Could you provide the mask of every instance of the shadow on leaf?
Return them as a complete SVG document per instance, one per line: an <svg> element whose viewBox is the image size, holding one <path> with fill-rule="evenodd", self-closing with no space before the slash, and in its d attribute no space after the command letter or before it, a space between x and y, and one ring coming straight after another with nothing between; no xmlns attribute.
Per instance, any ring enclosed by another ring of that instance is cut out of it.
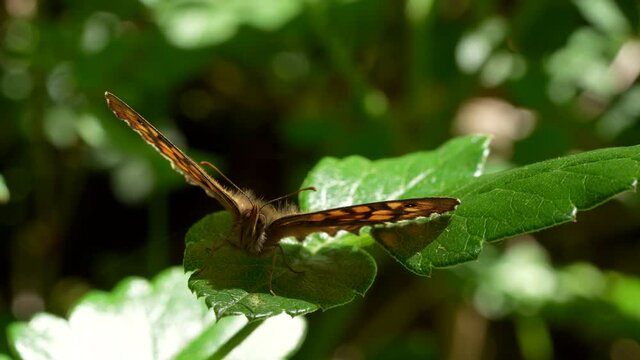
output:
<svg viewBox="0 0 640 360"><path fill-rule="evenodd" d="M402 262L421 252L440 236L450 223L451 219L451 215L445 215L426 220L408 223L390 224L383 227L374 227L369 234L390 253L393 257Z"/></svg>

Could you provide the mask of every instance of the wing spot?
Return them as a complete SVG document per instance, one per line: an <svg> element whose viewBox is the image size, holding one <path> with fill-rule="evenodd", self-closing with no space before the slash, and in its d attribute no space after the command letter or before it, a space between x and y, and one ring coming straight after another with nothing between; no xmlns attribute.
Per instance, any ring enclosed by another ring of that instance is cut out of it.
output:
<svg viewBox="0 0 640 360"><path fill-rule="evenodd" d="M324 214L320 213L318 214L314 214L309 217L310 220L313 221L321 221L325 220L327 216Z"/></svg>
<svg viewBox="0 0 640 360"><path fill-rule="evenodd" d="M155 138L159 137L158 136L158 132L154 129L152 127L148 127L146 128L149 133Z"/></svg>
<svg viewBox="0 0 640 360"><path fill-rule="evenodd" d="M354 214L352 215L343 217L339 217L338 219L335 219L340 222L348 222L365 219L368 219L367 214Z"/></svg>
<svg viewBox="0 0 640 360"><path fill-rule="evenodd" d="M367 219L370 221L386 221L391 220L395 217L392 215L374 214Z"/></svg>
<svg viewBox="0 0 640 360"><path fill-rule="evenodd" d="M389 202L385 204L390 208L395 210L396 209L402 208L404 205L400 202Z"/></svg>
<svg viewBox="0 0 640 360"><path fill-rule="evenodd" d="M366 213L371 211L372 209L368 206L364 206L360 205L362 206L354 206L351 210L356 213Z"/></svg>
<svg viewBox="0 0 640 360"><path fill-rule="evenodd" d="M165 143L161 142L158 142L157 145L163 153L168 154L172 154L175 158L175 153L173 153L171 148Z"/></svg>

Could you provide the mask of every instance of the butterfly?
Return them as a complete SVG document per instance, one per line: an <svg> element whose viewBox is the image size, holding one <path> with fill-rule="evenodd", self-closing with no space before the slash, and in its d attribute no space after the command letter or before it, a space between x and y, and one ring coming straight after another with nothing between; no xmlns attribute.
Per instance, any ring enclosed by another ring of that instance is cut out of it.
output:
<svg viewBox="0 0 640 360"><path fill-rule="evenodd" d="M374 202L305 213L300 213L292 206L278 207L255 196L252 192L239 189L231 189L224 186L207 173L203 168L172 143L159 131L132 108L113 94L106 92L105 96L108 105L118 119L122 120L171 163L173 169L182 174L188 183L199 186L211 197L217 200L224 208L230 212L234 220L233 235L229 240L233 245L251 255L259 255L271 252L284 237L294 237L301 242L310 233L323 232L333 236L340 230L356 233L364 226L408 220L452 211L460 203L458 199L447 197L432 197ZM210 166L226 179L214 166L206 161L200 164Z"/></svg>

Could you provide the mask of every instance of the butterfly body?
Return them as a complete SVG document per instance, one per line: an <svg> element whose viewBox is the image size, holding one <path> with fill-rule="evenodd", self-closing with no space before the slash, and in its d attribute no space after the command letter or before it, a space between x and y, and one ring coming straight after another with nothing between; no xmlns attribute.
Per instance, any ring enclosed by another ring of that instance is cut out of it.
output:
<svg viewBox="0 0 640 360"><path fill-rule="evenodd" d="M277 244L267 244L268 236L266 231L274 221L289 213L294 212L296 208L290 207L283 209L279 209L274 206L254 197L252 193L245 190L243 192L247 197L249 203L246 208L240 208L233 227L233 235L230 239L231 243L251 255L260 255L271 251Z"/></svg>
<svg viewBox="0 0 640 360"><path fill-rule="evenodd" d="M356 233L364 226L401 221L443 213L453 210L459 203L458 199L446 197L433 197L384 201L354 205L307 213L299 213L294 206L286 206L279 208L254 196L250 191L228 189L214 179L199 165L174 145L151 124L129 106L111 93L106 91L105 95L108 105L116 116L125 122L147 142L169 161L174 169L185 176L187 182L201 187L210 196L218 201L234 218L233 233L229 239L232 244L250 255L259 255L270 252L279 245L280 239L292 236L301 242L307 235L317 232L324 232L334 236L339 229Z"/></svg>

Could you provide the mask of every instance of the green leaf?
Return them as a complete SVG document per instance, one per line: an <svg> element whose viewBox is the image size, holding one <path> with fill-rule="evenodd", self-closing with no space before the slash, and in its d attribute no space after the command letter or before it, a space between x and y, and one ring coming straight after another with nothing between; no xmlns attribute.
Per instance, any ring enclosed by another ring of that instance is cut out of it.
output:
<svg viewBox="0 0 640 360"><path fill-rule="evenodd" d="M187 271L195 271L188 284L197 295L205 297L207 305L213 309L218 317L241 314L253 319L268 317L281 312L297 315L341 305L366 292L372 283L376 273L375 261L361 248L373 242L368 235L342 234L334 239L324 234L314 234L301 243L283 239L282 245L290 270L279 251L274 254L276 262L272 268L272 255L261 257L249 256L229 245L232 221L228 213L222 212L207 216L192 227L187 234L184 266ZM486 155L487 137L475 136L452 140L436 151L416 153L394 159L370 161L360 157L351 157L343 160L325 159L313 170L305 181L306 185L316 184L319 191L302 196L301 205L303 210L325 209L338 206L386 199L438 195L448 195L443 190L471 177L480 171ZM273 271L272 287L277 296L269 294L269 273Z"/></svg>
<svg viewBox="0 0 640 360"><path fill-rule="evenodd" d="M368 202L389 200L394 199L453 195L449 190L467 179L481 175L488 152L489 137L485 136L471 136L453 139L433 151L418 152L395 158L372 161L355 155L344 159L325 158L312 170L304 181L303 186L316 186L319 191L301 193L300 208L306 211L313 211Z"/></svg>
<svg viewBox="0 0 640 360"><path fill-rule="evenodd" d="M497 241L505 238L539 230L575 220L577 211L590 209L618 194L635 188L640 172L640 146L616 148L593 151L542 162L520 168L483 176L449 188L446 193L460 198L461 203L450 218L427 222L426 228L414 223L405 226L395 225L373 229L372 233L390 253L410 270L427 276L433 267L442 267L476 259L484 241Z"/></svg>
<svg viewBox="0 0 640 360"><path fill-rule="evenodd" d="M288 267L280 252L261 257L248 256L243 252L229 245L228 237L231 232L232 220L228 212L218 212L205 217L193 226L187 234L184 264L186 271L196 271L189 281L190 288L200 296L204 296L207 304L213 309L218 317L242 314L251 320L268 317L284 312L293 316L312 312L319 308L326 309L349 302L357 295L363 295L370 286L376 273L376 265L372 258L365 252L356 248L335 243L326 243L312 249L301 244L283 240L282 245L286 260L295 272ZM269 293L269 275L273 271L272 288L276 296ZM276 261L273 267L273 255Z"/></svg>
<svg viewBox="0 0 640 360"><path fill-rule="evenodd" d="M38 314L29 323L15 323L10 325L8 330L10 342L14 351L22 359L84 359L99 358L122 359L207 359L246 326L247 320L243 317L230 317L217 322L202 302L195 299L185 286L187 278L180 268L174 268L163 272L151 282L138 278L131 278L123 281L110 293L92 291L77 304L67 320L45 313ZM261 346L261 355L271 358L283 358L296 349L304 335L304 318L292 319L286 316L270 319L260 324L251 334L247 334L231 352L232 356L252 354L256 346ZM274 337L275 332L284 334Z"/></svg>

